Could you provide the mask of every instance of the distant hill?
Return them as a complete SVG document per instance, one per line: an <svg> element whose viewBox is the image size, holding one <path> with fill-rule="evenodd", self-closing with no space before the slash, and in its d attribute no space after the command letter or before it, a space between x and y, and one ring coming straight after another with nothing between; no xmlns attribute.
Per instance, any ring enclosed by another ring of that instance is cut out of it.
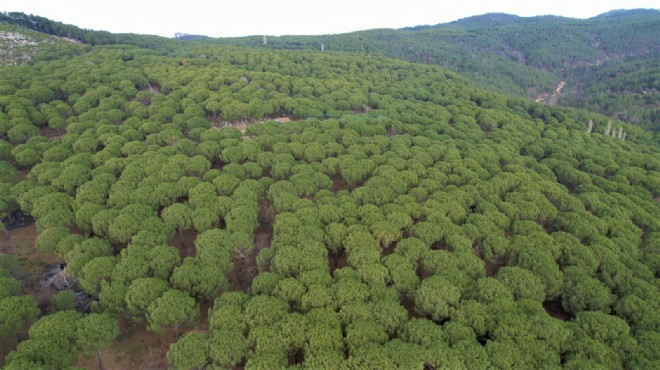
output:
<svg viewBox="0 0 660 370"><path fill-rule="evenodd" d="M574 106L602 113L629 122L641 124L656 131L660 131L660 68L660 55L656 54L652 55L644 55L626 58L625 60L608 60L600 65L578 67L570 72L569 78L574 81L574 85L559 100L559 105Z"/></svg>
<svg viewBox="0 0 660 370"><path fill-rule="evenodd" d="M38 52L47 50L60 49L59 50L76 48L78 43L76 40L69 39L52 36L26 29L18 26L7 24L0 24L0 65L8 65L24 63L32 60Z"/></svg>
<svg viewBox="0 0 660 370"><path fill-rule="evenodd" d="M268 37L268 45L262 45L261 36L213 39L208 42L265 48L298 50L319 49L322 42L327 51L353 52L370 55L377 54L413 62L440 65L460 73L476 86L506 93L538 99L551 94L562 80L568 84L560 103L604 111L593 104L584 105L584 95L592 92L580 90L585 86L593 85L592 78L598 74L594 71L604 65L615 70L620 62L622 66L632 58L649 66L642 73L652 80L660 49L660 11L647 9L613 11L588 19L576 19L553 16L521 17L500 13L492 13L466 18L451 23L396 29L379 29L336 35ZM633 122L657 129L660 123L656 118L649 120L657 111L657 107L646 105L622 107L627 110L646 110L642 115L618 115L629 117ZM615 89L611 91L615 96L631 94L656 96L652 89L640 88L635 90L633 85L624 91Z"/></svg>
<svg viewBox="0 0 660 370"><path fill-rule="evenodd" d="M594 17L594 19L602 19L619 17L644 16L655 14L657 15L658 9L617 9L599 15Z"/></svg>
<svg viewBox="0 0 660 370"><path fill-rule="evenodd" d="M580 107L599 112L659 131L658 98L658 62L660 54L660 11L651 9L614 10L589 19L576 19L554 16L521 17L502 13L491 13L462 19L449 23L433 25L423 25L401 29L378 29L334 35L266 37L268 42L264 46L263 35L233 38L208 38L188 35L172 39L155 36L128 34L113 34L109 32L86 30L37 16L20 13L0 13L0 22L23 26L39 32L78 40L91 45L128 44L160 51L174 50L183 42L197 42L282 50L319 50L347 52L365 55L380 55L417 63L438 65L462 74L472 86L553 104ZM608 73L616 75L616 82L599 91L607 81ZM644 66L633 74L629 67L634 66ZM560 84L564 87L559 94L553 94Z"/></svg>
<svg viewBox="0 0 660 370"><path fill-rule="evenodd" d="M160 36L129 34L118 34L105 31L99 31L83 29L76 26L54 21L47 18L35 15L30 15L19 12L0 12L0 24L9 24L19 26L48 35L62 37L78 41L86 44L93 45L126 44L152 49L171 50L179 44L173 40Z"/></svg>
<svg viewBox="0 0 660 370"><path fill-rule="evenodd" d="M191 40L202 40L207 39L210 37L205 35L201 35L182 33L175 33L175 39L182 40L190 41Z"/></svg>
<svg viewBox="0 0 660 370"><path fill-rule="evenodd" d="M488 13L486 14L469 17L464 18L450 23L450 24L462 26L467 27L482 28L489 27L497 27L511 24L516 22L520 22L522 18L518 16L504 13Z"/></svg>

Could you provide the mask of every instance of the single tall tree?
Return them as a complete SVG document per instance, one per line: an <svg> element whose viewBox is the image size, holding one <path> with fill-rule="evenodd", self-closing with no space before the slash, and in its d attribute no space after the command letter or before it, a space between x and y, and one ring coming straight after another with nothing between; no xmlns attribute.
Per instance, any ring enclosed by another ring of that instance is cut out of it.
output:
<svg viewBox="0 0 660 370"><path fill-rule="evenodd" d="M149 329L155 332L161 332L167 327L174 326L176 338L179 339L179 325L186 321L192 321L197 318L199 311L199 306L195 299L191 297L186 293L182 291L173 289L166 292L159 298L154 301L148 308L147 317L149 324Z"/></svg>
<svg viewBox="0 0 660 370"><path fill-rule="evenodd" d="M86 316L77 323L76 334L76 341L77 345L82 351L87 352L96 351L97 353L100 370L104 370L102 359L101 349L108 346L119 334L119 328L116 319L106 314L101 314L93 313Z"/></svg>
<svg viewBox="0 0 660 370"><path fill-rule="evenodd" d="M175 203L163 209L161 216L164 222L169 225L177 229L180 237L181 245L185 247L183 235L183 230L190 228L192 224L192 211L187 204Z"/></svg>

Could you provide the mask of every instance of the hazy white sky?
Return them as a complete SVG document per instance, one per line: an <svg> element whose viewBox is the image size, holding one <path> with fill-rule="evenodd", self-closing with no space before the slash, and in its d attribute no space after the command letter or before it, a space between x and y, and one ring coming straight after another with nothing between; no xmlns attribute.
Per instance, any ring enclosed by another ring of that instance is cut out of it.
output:
<svg viewBox="0 0 660 370"><path fill-rule="evenodd" d="M588 18L613 9L659 8L659 0L541 0L455 0L451 1L431 0L320 0L182 0L178 1L164 0L0 0L0 11L17 11L47 17L54 20L90 29L160 35L170 37L176 32L182 32L220 37L252 35L319 34L339 33L376 28L399 28L409 26L444 23L470 16L491 12L502 12L525 16L550 14L579 18Z"/></svg>

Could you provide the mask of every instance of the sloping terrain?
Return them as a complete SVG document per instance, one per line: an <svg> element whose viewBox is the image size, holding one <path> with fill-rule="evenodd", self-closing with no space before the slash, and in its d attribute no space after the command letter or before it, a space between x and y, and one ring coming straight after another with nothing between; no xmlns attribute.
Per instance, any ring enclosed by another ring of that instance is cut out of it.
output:
<svg viewBox="0 0 660 370"><path fill-rule="evenodd" d="M657 81L657 68L660 51L657 41L660 37L660 10L632 10L612 12L584 20L547 16L525 18L506 14L489 14L467 18L452 23L395 30L373 30L337 35L268 37L268 44L263 46L261 36L241 38L216 39L208 42L278 49L319 50L322 42L326 50L355 52L368 55L383 55L413 62L440 65L460 73L476 86L500 92L534 98L552 93L560 81L565 81L572 92L560 100L563 105L574 106L629 119L633 122L659 131L657 100L648 104L657 95L645 96L643 103L637 96L645 94L646 89L634 85L640 78ZM603 83L599 75L603 64L627 84L628 89L608 89L608 97L598 96L590 86ZM650 67L638 70L632 77L629 66L642 63ZM607 109L616 100L617 111ZM629 114L616 114L622 110L633 112ZM658 93L656 85L650 93Z"/></svg>
<svg viewBox="0 0 660 370"><path fill-rule="evenodd" d="M657 63L660 53L657 41L660 37L660 11L652 9L636 9L612 11L589 19L573 19L554 16L520 17L506 14L494 13L471 17L445 24L411 27L397 30L381 29L334 35L267 37L267 45L263 45L263 36L217 39L195 37L205 42L273 49L342 51L367 55L382 55L417 63L434 64L459 72L474 86L501 93L511 94L553 104L582 108L620 118L655 131L660 131L656 87L649 88L635 84L640 80L657 81ZM152 36L85 30L41 17L19 13L0 13L0 21L25 27L48 34L75 39L91 45L110 44L129 44L152 49L172 52L185 41ZM600 76L603 63L609 71L617 74L626 88L598 86L604 82ZM647 65L630 77L629 66L640 63ZM566 83L565 94L555 96L554 91L562 81Z"/></svg>
<svg viewBox="0 0 660 370"><path fill-rule="evenodd" d="M56 48L69 48L73 46L65 44L74 44L78 42L74 40L69 40L44 34L13 25L0 23L0 65L8 65L24 63L31 61L38 52Z"/></svg>
<svg viewBox="0 0 660 370"><path fill-rule="evenodd" d="M548 106L471 87L465 78L435 65L416 64L384 57L314 51L267 50L199 42L153 42L151 37L129 36L134 45L106 43L36 59L30 64L0 67L0 212L20 211L35 219L36 249L57 259L54 291L39 304L21 282L20 262L4 255L0 261L0 341L15 349L4 358L5 369L63 368L90 363L84 356L110 357L109 363L190 369L212 367L256 369L289 368L337 369L520 368L657 369L660 365L657 349L660 331L660 147L657 133L589 111ZM138 354L139 340L151 352ZM242 131L232 125L254 122ZM278 117L292 118L285 123L269 119ZM160 352L172 340L166 356Z"/></svg>
<svg viewBox="0 0 660 370"><path fill-rule="evenodd" d="M571 80L577 81L569 91L562 95L559 104L564 105L569 105L603 113L616 118L642 126L655 131L660 131L660 52L652 55L646 55L628 58L624 61L605 61L602 65L579 67L570 72Z"/></svg>

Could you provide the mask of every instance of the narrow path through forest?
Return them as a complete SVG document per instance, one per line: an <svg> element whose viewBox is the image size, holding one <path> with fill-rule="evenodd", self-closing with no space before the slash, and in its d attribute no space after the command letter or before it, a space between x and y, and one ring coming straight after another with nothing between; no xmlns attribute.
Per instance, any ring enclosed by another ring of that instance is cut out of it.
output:
<svg viewBox="0 0 660 370"><path fill-rule="evenodd" d="M566 81L560 81L559 83L552 94L543 94L535 99L536 103L542 102L549 105L555 105L562 90L566 85Z"/></svg>

